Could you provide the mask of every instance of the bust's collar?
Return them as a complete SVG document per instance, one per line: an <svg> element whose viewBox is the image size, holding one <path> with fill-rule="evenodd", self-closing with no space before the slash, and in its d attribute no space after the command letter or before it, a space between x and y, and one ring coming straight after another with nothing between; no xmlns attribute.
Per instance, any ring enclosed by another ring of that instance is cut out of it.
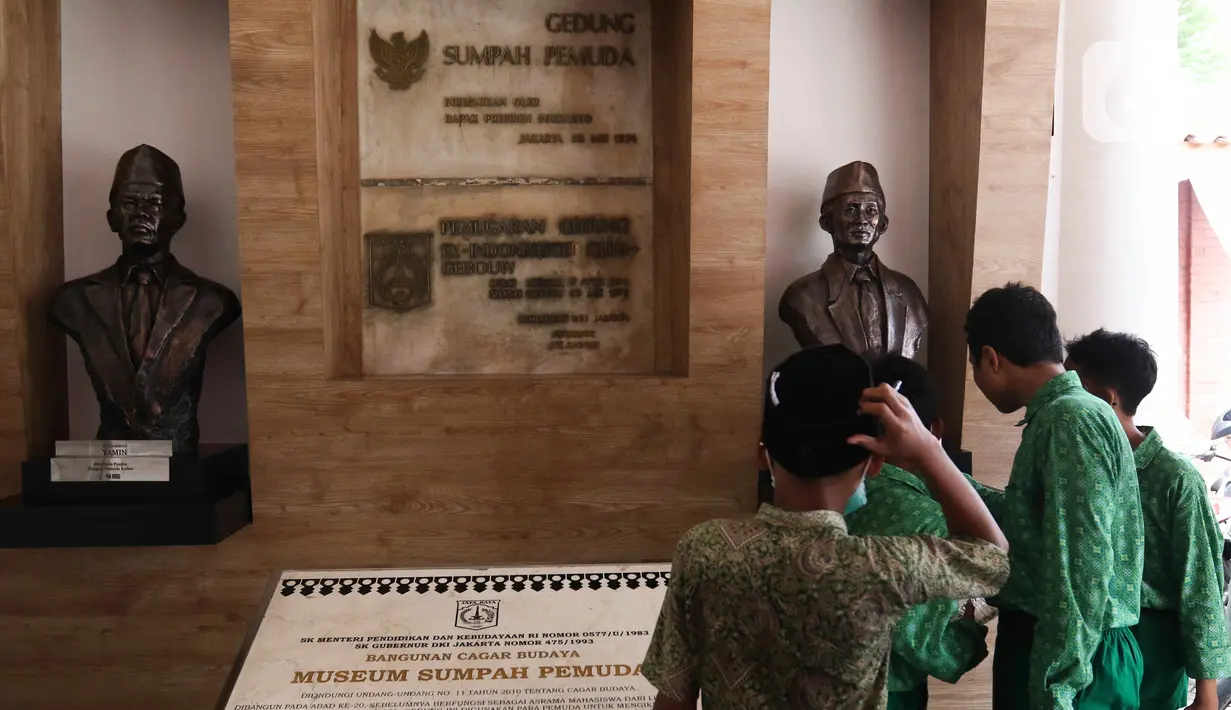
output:
<svg viewBox="0 0 1231 710"><path fill-rule="evenodd" d="M129 258L121 254L115 265L115 276L120 284L125 284L135 269L148 268L159 283L165 286L177 263L172 254L168 253L160 260L152 263L142 260Z"/></svg>
<svg viewBox="0 0 1231 710"><path fill-rule="evenodd" d="M837 301L846 285L852 282L857 270L865 267L870 269L875 278L883 284L882 271L878 256L874 253L868 263L862 267L844 258L835 251L827 259L824 263L821 270L828 283L829 299L831 303Z"/></svg>

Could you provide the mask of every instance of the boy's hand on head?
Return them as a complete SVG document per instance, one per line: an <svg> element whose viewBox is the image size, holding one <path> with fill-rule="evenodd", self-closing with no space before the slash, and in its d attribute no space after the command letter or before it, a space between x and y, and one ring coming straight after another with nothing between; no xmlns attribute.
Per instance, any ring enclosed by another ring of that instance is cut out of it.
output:
<svg viewBox="0 0 1231 710"><path fill-rule="evenodd" d="M873 454L880 456L890 463L911 470L918 470L926 459L937 454L940 449L939 442L927 427L922 424L909 401L886 383L864 390L859 409L860 413L873 416L880 420L883 434L875 438L864 435L857 435L850 438L847 443L861 446Z"/></svg>

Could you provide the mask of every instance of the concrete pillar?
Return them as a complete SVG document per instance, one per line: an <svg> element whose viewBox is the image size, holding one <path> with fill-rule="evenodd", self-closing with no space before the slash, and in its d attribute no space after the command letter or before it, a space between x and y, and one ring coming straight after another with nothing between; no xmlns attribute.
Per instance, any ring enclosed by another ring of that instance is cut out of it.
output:
<svg viewBox="0 0 1231 710"><path fill-rule="evenodd" d="M1067 339L1101 327L1135 333L1146 339L1157 353L1160 369L1158 384L1139 412L1143 422L1176 432L1182 419L1179 393L1181 366L1180 356L1177 167L1179 141L1170 112L1178 91L1174 81L1178 64L1177 33L1178 14L1175 2L1107 0L1066 0L1063 6L1061 99L1056 121L1062 156L1059 186L1058 303L1061 329Z"/></svg>

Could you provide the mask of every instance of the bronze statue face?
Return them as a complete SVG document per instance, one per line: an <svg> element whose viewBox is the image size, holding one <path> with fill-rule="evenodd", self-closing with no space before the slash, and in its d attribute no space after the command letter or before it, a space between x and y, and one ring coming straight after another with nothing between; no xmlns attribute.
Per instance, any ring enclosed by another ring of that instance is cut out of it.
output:
<svg viewBox="0 0 1231 710"><path fill-rule="evenodd" d="M873 193L861 192L840 195L834 198L831 203L823 207L820 222L822 229L832 235L836 248L851 250L871 250L888 227L888 218L883 213L883 201Z"/></svg>
<svg viewBox="0 0 1231 710"><path fill-rule="evenodd" d="M169 193L165 186L156 183L128 182L118 186L107 215L108 222L112 230L118 234L125 247L165 248L185 221L182 197Z"/></svg>

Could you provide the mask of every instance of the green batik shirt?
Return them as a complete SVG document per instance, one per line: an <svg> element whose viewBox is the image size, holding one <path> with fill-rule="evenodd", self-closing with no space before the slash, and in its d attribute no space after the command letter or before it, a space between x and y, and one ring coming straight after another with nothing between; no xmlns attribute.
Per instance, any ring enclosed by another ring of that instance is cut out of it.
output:
<svg viewBox="0 0 1231 710"><path fill-rule="evenodd" d="M961 603L950 599L939 599L912 607L901 619L893 636L888 685L889 692L909 691L924 683L932 676L949 683L956 683L960 677L987 657L986 628L972 620L953 620L960 613ZM931 497L925 483L914 474L886 464L880 474L866 481L867 504L846 517L850 534L861 536L895 536L928 535L947 537L948 530L941 506Z"/></svg>
<svg viewBox="0 0 1231 710"><path fill-rule="evenodd" d="M1008 576L1008 557L997 547L984 541L929 537L849 537L843 517L836 512L789 513L766 504L752 520L714 520L695 527L684 536L677 547L670 582L642 672L661 694L686 704L700 695L706 710L807 710L814 709L873 710L886 707L890 648L895 624L913 606L935 599L965 599L994 593Z"/></svg>
<svg viewBox="0 0 1231 710"><path fill-rule="evenodd" d="M1186 459L1164 447L1161 437L1154 430L1148 430L1147 438L1136 448L1135 455L1144 518L1145 554L1141 602L1144 608L1177 612L1187 674L1195 679L1215 679L1231 677L1231 648L1222 600L1224 582L1222 568L1223 537L1213 513L1202 476Z"/></svg>
<svg viewBox="0 0 1231 710"><path fill-rule="evenodd" d="M1069 710L1077 694L1092 682L1092 659L1105 631L1135 625L1139 617L1143 555L1143 523L1133 451L1111 407L1083 389L1075 372L1065 372L1045 384L1028 404L1019 448L1016 453L1005 492L977 486L1010 543L1011 576L997 599L991 601L1002 608L1026 612L1036 617L1029 682L1032 707L1041 710Z"/></svg>

